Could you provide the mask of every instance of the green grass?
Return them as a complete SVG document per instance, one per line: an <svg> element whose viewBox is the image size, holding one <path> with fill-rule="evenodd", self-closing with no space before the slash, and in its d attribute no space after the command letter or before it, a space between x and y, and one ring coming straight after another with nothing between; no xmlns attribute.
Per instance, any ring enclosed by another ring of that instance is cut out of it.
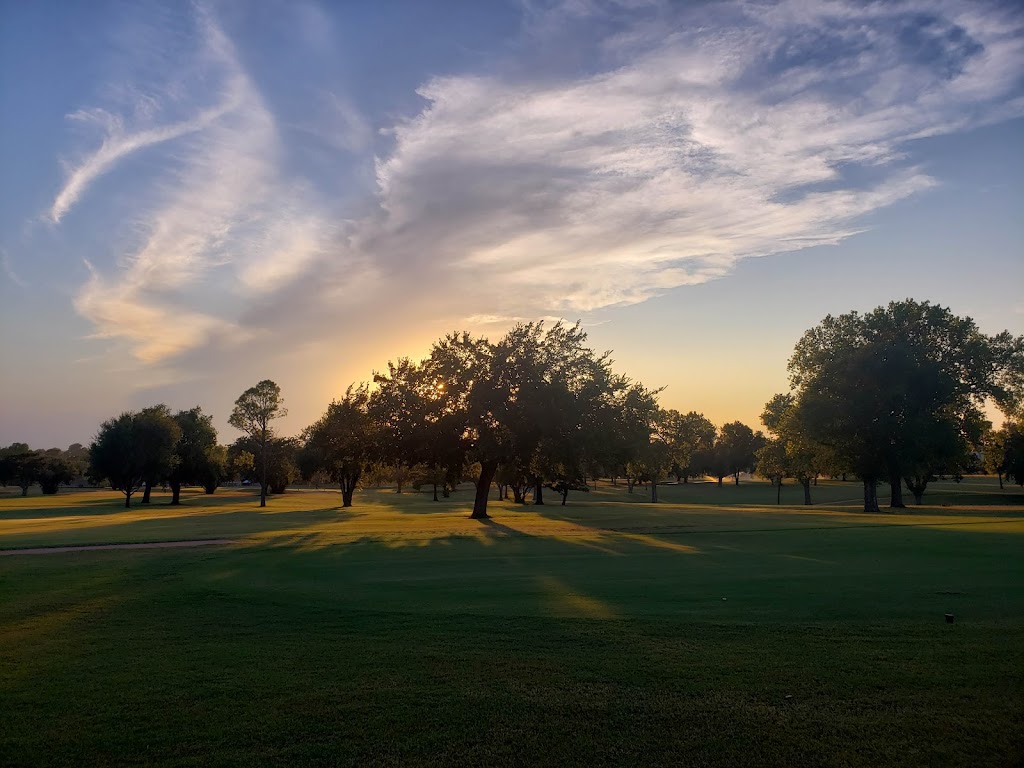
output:
<svg viewBox="0 0 1024 768"><path fill-rule="evenodd" d="M173 765L857 765L1016 765L1024 756L1024 497L982 478L961 484L939 484L921 509L874 516L858 513L856 483L826 483L814 490L818 506L802 508L798 488L786 487L781 508L765 484L667 486L657 507L618 487L573 496L568 507L523 508L495 502L490 524L467 520L468 491L436 505L421 495L361 491L354 509L341 511L336 492L296 492L273 498L262 512L250 490L188 495L177 510L158 494L150 508L122 509L115 494L91 490L48 497L0 497L0 548L230 537L236 544L200 549L98 551L0 558L0 763L12 765L150 764Z"/></svg>

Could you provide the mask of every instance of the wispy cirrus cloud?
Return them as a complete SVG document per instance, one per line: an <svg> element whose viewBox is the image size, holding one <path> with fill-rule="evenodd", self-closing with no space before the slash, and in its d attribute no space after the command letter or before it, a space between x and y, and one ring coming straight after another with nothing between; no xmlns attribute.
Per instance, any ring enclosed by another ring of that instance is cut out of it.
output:
<svg viewBox="0 0 1024 768"><path fill-rule="evenodd" d="M131 132L125 132L123 118L101 109L78 111L69 115L70 119L102 125L106 135L100 148L84 159L80 164L70 167L65 184L55 198L47 216L55 225L76 204L92 182L115 166L118 161L141 149L186 135L200 130L228 112L234 106L230 101L203 112L191 119L170 125Z"/></svg>
<svg viewBox="0 0 1024 768"><path fill-rule="evenodd" d="M463 277L486 304L506 312L581 311L640 301L671 288L721 277L742 259L842 241L860 229L860 218L935 185L927 173L901 161L908 141L1024 113L1019 76L1024 64L1021 14L996 6L923 3L862 4L840 2L724 3L664 13L657 23L617 32L606 40L615 65L586 77L526 80L465 76L435 78L418 91L428 104L420 114L396 126L394 151L378 161L377 175L384 220L368 240L375 250L405 259L417 243L425 243L431 254L417 257ZM576 15L595 12L587 3Z"/></svg>
<svg viewBox="0 0 1024 768"><path fill-rule="evenodd" d="M28 283L19 276L14 270L9 256L7 252L4 248L0 248L0 270L10 282L21 288L27 287Z"/></svg>
<svg viewBox="0 0 1024 768"><path fill-rule="evenodd" d="M252 330L241 331L236 319L253 298L281 287L323 255L337 232L305 180L287 175L283 147L276 120L242 66L233 45L210 14L199 7L195 21L199 46L186 54L199 93L206 96L212 82L216 106L199 109L185 120L129 132L122 128L127 118L101 111L108 130L102 145L75 168L53 204L53 220L58 221L87 190L89 183L128 155L165 142L169 147L166 169L147 179L143 197L149 201L132 213L138 235L135 246L120 254L115 271L90 268L91 277L75 297L75 308L97 328L94 336L125 341L140 361L154 364L214 341L230 338L236 343L253 337ZM159 86L157 96L146 95L143 113L150 121L159 118Z"/></svg>

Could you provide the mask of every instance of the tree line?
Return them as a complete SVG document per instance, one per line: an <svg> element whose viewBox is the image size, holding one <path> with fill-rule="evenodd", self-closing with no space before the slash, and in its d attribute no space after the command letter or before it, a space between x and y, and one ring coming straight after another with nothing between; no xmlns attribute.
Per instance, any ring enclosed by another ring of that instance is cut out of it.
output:
<svg viewBox="0 0 1024 768"><path fill-rule="evenodd" d="M878 512L878 485L888 484L891 507L902 508L904 484L919 504L931 479L976 469L981 455L987 470L1024 486L1024 337L982 334L973 322L932 303L905 300L869 312L830 316L802 336L789 362L791 389L770 399L760 417L767 434L736 421L718 428L702 414L661 408L659 392L614 371L609 353L595 354L579 324L520 323L497 342L463 332L444 335L420 362L400 357L367 383L354 384L297 438L278 435L273 422L287 413L279 386L268 379L246 390L237 400L228 422L244 434L230 446L219 446L211 418L198 407L173 414L162 404L104 421L88 451L88 477L123 491L126 506L140 489L145 504L154 485L168 483L176 505L182 484L200 484L211 494L226 477L244 477L260 484L260 504L298 479L337 484L346 508L367 474L386 475L402 490L404 483L431 488L435 500L468 479L475 484L472 518L485 518L492 487L499 497L542 504L545 489L557 494L563 505L571 491L587 492L594 477L623 478L629 492L642 482L656 503L659 485L673 475L678 483L705 476L739 483L740 473L756 471L780 487L787 477L802 484L806 504L818 476L855 476L863 483L865 511ZM1003 429L993 431L980 410L989 398L1008 416ZM12 475L5 458L0 458L0 480Z"/></svg>

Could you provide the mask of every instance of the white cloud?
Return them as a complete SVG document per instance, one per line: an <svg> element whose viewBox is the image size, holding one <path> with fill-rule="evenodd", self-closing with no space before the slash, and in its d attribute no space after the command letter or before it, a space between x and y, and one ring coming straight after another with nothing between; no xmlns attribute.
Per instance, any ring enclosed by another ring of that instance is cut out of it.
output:
<svg viewBox="0 0 1024 768"><path fill-rule="evenodd" d="M209 341L216 335L238 334L240 329L213 316L154 301L142 295L130 285L122 284L105 285L95 273L86 286L75 299L75 309L90 319L96 329L91 338L125 339L131 344L134 357L144 363L155 363Z"/></svg>
<svg viewBox="0 0 1024 768"><path fill-rule="evenodd" d="M211 82L218 93L217 107L199 110L194 118L129 134L120 128L125 118L106 112L94 112L108 122L108 139L75 170L54 204L55 222L79 199L91 181L123 157L157 143L175 141L168 170L149 180L143 197L151 201L135 213L138 245L120 255L118 270L101 274L97 269L75 298L75 308L96 327L96 337L122 340L145 363L160 362L218 339L246 340L251 334L242 332L229 315L241 313L254 298L281 287L321 257L337 232L304 181L289 178L284 169L284 152L275 119L242 66L232 44L209 14L199 9L197 18L202 44L189 63L196 71L196 91ZM152 120L160 99L141 95L133 112Z"/></svg>
<svg viewBox="0 0 1024 768"><path fill-rule="evenodd" d="M792 2L776 4L715 4L714 14L737 23L713 30L677 19L679 32L618 37L616 53L625 64L581 79L537 83L471 76L436 78L418 91L430 103L420 114L396 127L394 151L378 161L379 195L387 219L367 238L375 251L404 259L415 242L430 252L423 259L472 285L481 311L492 305L507 313L534 315L545 310L584 311L615 304L638 302L671 288L725 275L741 259L840 241L857 231L857 219L935 184L924 171L900 164L905 141L1006 117L1009 97L1024 63L1020 19L993 23L990 15L961 12L961 6ZM940 14L930 20L909 15L938 7ZM855 183L846 177L850 169L861 169L864 180Z"/></svg>
<svg viewBox="0 0 1024 768"><path fill-rule="evenodd" d="M59 223L68 210L74 206L93 181L110 170L119 161L132 153L152 145L171 140L202 129L227 112L235 105L228 101L211 109L202 111L195 117L189 120L161 127L125 133L122 119L103 110L79 111L71 114L68 118L85 122L95 122L106 126L106 135L100 147L77 166L70 168L65 184L53 201L48 216L53 223ZM149 117L152 107L152 97L144 97L136 113Z"/></svg>

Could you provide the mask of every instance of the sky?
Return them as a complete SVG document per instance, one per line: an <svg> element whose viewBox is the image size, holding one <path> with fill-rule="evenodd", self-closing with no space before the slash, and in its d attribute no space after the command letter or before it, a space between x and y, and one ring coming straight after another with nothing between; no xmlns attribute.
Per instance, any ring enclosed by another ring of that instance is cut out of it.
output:
<svg viewBox="0 0 1024 768"><path fill-rule="evenodd" d="M581 321L595 350L613 350L615 369L662 391L662 405L756 426L763 403L787 387L786 362L801 334L827 316L910 298L934 301L975 319L983 331L1024 333L1024 7L1016 2L798 0L676 3L640 0L329 3L298 0L163 2L100 0L88 3L0 1L0 446L19 440L38 448L89 442L104 418L163 401L175 410L200 405L213 416L224 443L238 435L226 423L236 396L263 378L279 383L289 412L278 429L296 435L348 387L403 355L419 359L447 331L467 330L496 339L518 321Z"/></svg>

